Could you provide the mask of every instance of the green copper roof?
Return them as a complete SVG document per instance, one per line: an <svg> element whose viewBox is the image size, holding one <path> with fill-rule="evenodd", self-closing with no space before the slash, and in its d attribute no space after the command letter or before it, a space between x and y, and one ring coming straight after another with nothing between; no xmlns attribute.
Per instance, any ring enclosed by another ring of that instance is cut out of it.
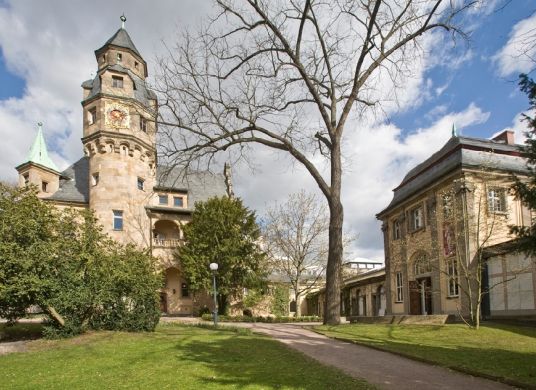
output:
<svg viewBox="0 0 536 390"><path fill-rule="evenodd" d="M27 162L33 162L54 170L58 172L58 169L54 162L49 158L47 149L45 141L42 130L42 123L38 123L38 132L29 152L27 159Z"/></svg>

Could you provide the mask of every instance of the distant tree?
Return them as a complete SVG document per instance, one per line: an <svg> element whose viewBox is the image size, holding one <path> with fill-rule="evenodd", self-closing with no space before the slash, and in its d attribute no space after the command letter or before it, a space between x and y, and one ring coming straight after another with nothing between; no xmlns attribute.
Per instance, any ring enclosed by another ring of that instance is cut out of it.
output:
<svg viewBox="0 0 536 390"><path fill-rule="evenodd" d="M79 211L71 209L60 211L37 198L35 188L17 188L0 184L0 316L13 322L25 315L28 308L38 305L48 316L47 334L52 336L77 334L87 329L102 329L136 331L153 329L159 320L158 291L162 284L162 280L155 267L155 260L147 253L130 246L123 246L106 236L93 213L89 210Z"/></svg>
<svg viewBox="0 0 536 390"><path fill-rule="evenodd" d="M291 288L294 293L296 302L296 317L301 315L300 305L302 298L324 278L328 252L329 215L327 208L323 202L315 196L302 191L291 195L285 203L273 205L267 212L266 224L263 235L268 250L271 269L288 278Z"/></svg>
<svg viewBox="0 0 536 390"><path fill-rule="evenodd" d="M523 151L527 159L528 177L522 179L516 176L514 178L513 191L530 210L536 211L536 118L524 113L523 117L527 124L529 129L525 134L526 138ZM518 249L523 251L531 255L536 255L536 220L533 220L531 226L515 226L511 229L519 238L518 245ZM521 74L519 83L520 88L527 96L529 100L529 110L536 111L536 84L531 78L524 74Z"/></svg>
<svg viewBox="0 0 536 390"><path fill-rule="evenodd" d="M258 242L260 235L260 231L255 219L255 214L243 205L240 199L224 197L216 197L204 202L196 203L191 222L184 226L185 245L178 248L176 258L179 263L192 290L197 291L201 290L212 291L212 274L209 268L209 263L217 263L219 266L216 277L218 289L218 308L221 315L227 311L228 298L232 296L238 296L244 288L251 288L258 287L264 276L264 266L265 254L259 247Z"/></svg>

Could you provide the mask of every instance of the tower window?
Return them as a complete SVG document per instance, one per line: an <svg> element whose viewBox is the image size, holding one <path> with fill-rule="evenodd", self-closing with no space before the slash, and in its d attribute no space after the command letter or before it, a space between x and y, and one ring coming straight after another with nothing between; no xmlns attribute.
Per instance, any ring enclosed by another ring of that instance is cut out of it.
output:
<svg viewBox="0 0 536 390"><path fill-rule="evenodd" d="M42 181L42 192L48 192L48 182L44 181Z"/></svg>
<svg viewBox="0 0 536 390"><path fill-rule="evenodd" d="M117 53L117 62L122 62L122 53Z"/></svg>
<svg viewBox="0 0 536 390"><path fill-rule="evenodd" d="M173 200L173 205L176 207L183 207L183 197L174 197Z"/></svg>
<svg viewBox="0 0 536 390"><path fill-rule="evenodd" d="M112 76L112 87L117 88L123 88L123 77L116 76Z"/></svg>
<svg viewBox="0 0 536 390"><path fill-rule="evenodd" d="M88 110L88 124L91 125L95 123L96 121L97 113L96 111L96 107L94 107Z"/></svg>
<svg viewBox="0 0 536 390"><path fill-rule="evenodd" d="M147 120L142 116L140 116L140 130L144 131L142 132L147 132Z"/></svg>
<svg viewBox="0 0 536 390"><path fill-rule="evenodd" d="M159 200L159 204L162 205L167 205L168 203L168 196L166 195L160 195L158 196Z"/></svg>
<svg viewBox="0 0 536 390"><path fill-rule="evenodd" d="M144 180L142 178L138 178L137 181L137 188L140 190L144 190Z"/></svg>
<svg viewBox="0 0 536 390"><path fill-rule="evenodd" d="M98 172L93 174L92 175L92 186L94 186L98 185L99 181L99 174Z"/></svg>
<svg viewBox="0 0 536 390"><path fill-rule="evenodd" d="M139 64L136 60L134 63L135 68L138 69Z"/></svg>
<svg viewBox="0 0 536 390"><path fill-rule="evenodd" d="M123 230L123 211L121 210L113 210L113 229L116 230Z"/></svg>
<svg viewBox="0 0 536 390"><path fill-rule="evenodd" d="M23 175L24 180L24 184L26 187L29 183L29 174L27 173Z"/></svg>

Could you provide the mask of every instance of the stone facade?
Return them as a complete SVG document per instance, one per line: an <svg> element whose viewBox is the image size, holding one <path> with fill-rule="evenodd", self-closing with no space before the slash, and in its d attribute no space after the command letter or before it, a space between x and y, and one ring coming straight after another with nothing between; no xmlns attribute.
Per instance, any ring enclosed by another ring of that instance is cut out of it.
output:
<svg viewBox="0 0 536 390"><path fill-rule="evenodd" d="M165 284L161 292L161 307L163 312L176 315L191 315L212 304L210 297L205 293L194 294L189 290L187 282L181 274L180 265L173 257L173 251L183 242L182 226L190 221L195 202L226 194L225 177L205 172L186 172L157 165L156 135L157 131L157 97L146 85L147 65L124 28L120 28L101 48L95 51L98 68L95 78L82 83L83 93L82 143L85 156L61 173L48 158L41 128L26 162L17 167L20 185L35 184L40 190L39 197L61 208L67 207L88 208L94 211L106 233L117 241L125 244L132 243L142 248L150 248L152 254L160 260L161 268L165 276Z"/></svg>
<svg viewBox="0 0 536 390"><path fill-rule="evenodd" d="M492 141L453 136L442 149L408 173L402 182L394 191L393 202L377 216L383 223L386 275L387 312L394 315L449 314L467 314L469 309L469 284L474 278L464 276L469 273L482 275L478 264L485 264L479 257L484 249L513 239L509 232L509 225L530 225L532 214L508 191L512 183L511 174L515 173L522 176L526 174L525 160L520 156L518 146L502 141L513 138L502 134ZM487 280L485 275L483 286L486 287Z"/></svg>

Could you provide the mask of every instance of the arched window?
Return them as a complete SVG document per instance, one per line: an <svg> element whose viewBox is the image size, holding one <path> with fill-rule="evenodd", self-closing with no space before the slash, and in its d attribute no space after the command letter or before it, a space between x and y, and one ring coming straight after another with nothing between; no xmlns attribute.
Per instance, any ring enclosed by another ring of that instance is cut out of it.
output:
<svg viewBox="0 0 536 390"><path fill-rule="evenodd" d="M414 270L415 276L430 273L431 271L431 264L429 259L426 253L424 252L418 252L418 253L414 255Z"/></svg>

